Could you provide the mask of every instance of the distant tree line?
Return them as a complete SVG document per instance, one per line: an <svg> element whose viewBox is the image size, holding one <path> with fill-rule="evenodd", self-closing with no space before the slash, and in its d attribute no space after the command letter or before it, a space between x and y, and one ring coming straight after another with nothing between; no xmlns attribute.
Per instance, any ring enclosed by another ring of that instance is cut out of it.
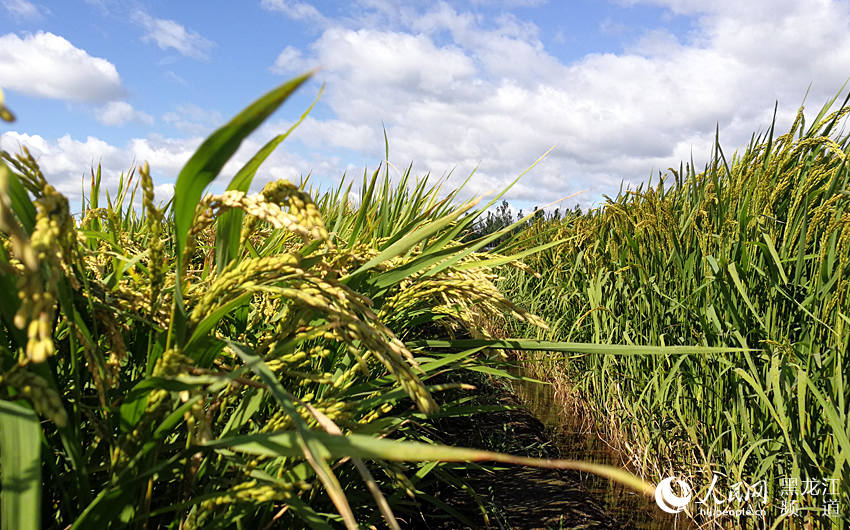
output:
<svg viewBox="0 0 850 530"><path fill-rule="evenodd" d="M504 199L495 210L488 210L485 215L474 224L464 239L471 240L486 236L503 229L522 219L527 215L520 209L514 218L509 203ZM494 241L493 246L537 222L545 222L558 221L570 217L582 215L582 209L577 205L571 210L558 208L547 214L546 211L535 206L533 210L534 215L524 222L519 224L507 234Z"/></svg>

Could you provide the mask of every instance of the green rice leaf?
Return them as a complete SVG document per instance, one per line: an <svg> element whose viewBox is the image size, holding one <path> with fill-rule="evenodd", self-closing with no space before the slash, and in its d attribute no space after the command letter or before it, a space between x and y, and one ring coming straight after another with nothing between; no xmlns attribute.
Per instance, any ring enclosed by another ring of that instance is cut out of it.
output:
<svg viewBox="0 0 850 530"><path fill-rule="evenodd" d="M310 78L312 72L291 80L264 95L207 138L192 156L180 172L175 185L173 209L176 250L177 270L182 271L182 255L197 205L202 197L203 192L237 150L244 139L258 127L299 87ZM174 329L179 342L183 342L185 335L185 321L186 317L182 299L181 274L176 275Z"/></svg>
<svg viewBox="0 0 850 530"><path fill-rule="evenodd" d="M755 350L745 348L727 347L685 346L648 346L561 342L525 339L457 339L455 340L414 340L407 343L412 347L465 349L476 348L511 349L529 351L542 351L596 354L627 355L643 355L708 354L735 353Z"/></svg>
<svg viewBox="0 0 850 530"><path fill-rule="evenodd" d="M529 458L476 449L375 438L370 436L355 434L340 436L315 431L310 434L321 442L321 456L327 459L349 457L365 459L416 462L440 461L449 462L467 462L488 461L519 465L590 472L617 482L645 495L652 495L655 487L622 469L611 466L578 461ZM297 456L300 452L297 441L297 433L292 431L249 435L219 439L205 444L208 449L226 448L251 454L269 456Z"/></svg>
<svg viewBox="0 0 850 530"><path fill-rule="evenodd" d="M226 212L219 217L216 226L215 248L216 252L216 272L220 273L231 261L237 257L239 249L239 237L244 211L237 209ZM284 133L276 136L268 142L236 173L226 189L247 192L259 167L277 147L281 143L305 120L320 98L324 88L322 87L313 102L294 124Z"/></svg>
<svg viewBox="0 0 850 530"><path fill-rule="evenodd" d="M38 418L32 410L17 404L0 400L0 486L0 529L5 530L37 530L41 528L40 520L41 510L41 461L40 457L41 439L41 429Z"/></svg>

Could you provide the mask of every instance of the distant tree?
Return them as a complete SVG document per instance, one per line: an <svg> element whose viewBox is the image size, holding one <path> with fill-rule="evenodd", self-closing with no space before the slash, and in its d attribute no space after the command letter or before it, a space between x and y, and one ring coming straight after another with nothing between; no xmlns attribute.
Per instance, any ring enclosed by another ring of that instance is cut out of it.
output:
<svg viewBox="0 0 850 530"><path fill-rule="evenodd" d="M464 237L464 242L489 235L523 219L526 215L522 209L517 212L516 218L512 215L509 203L503 200L499 206L494 210L489 211L483 216L469 229ZM497 239L492 243L495 245L537 222L556 222L562 220L566 220L570 217L577 217L582 215L582 210L577 204L572 210L566 209L562 212L559 207L549 214L537 206L533 207L533 216L513 229L510 233Z"/></svg>
<svg viewBox="0 0 850 530"><path fill-rule="evenodd" d="M539 220L545 220L545 211L535 206L533 212L534 216L530 221L535 222Z"/></svg>
<svg viewBox="0 0 850 530"><path fill-rule="evenodd" d="M514 221L511 212L509 203L503 200L499 206L493 211L488 211L485 216L475 223L464 238L464 240L476 239L491 234L511 225ZM495 243L503 238L499 238Z"/></svg>

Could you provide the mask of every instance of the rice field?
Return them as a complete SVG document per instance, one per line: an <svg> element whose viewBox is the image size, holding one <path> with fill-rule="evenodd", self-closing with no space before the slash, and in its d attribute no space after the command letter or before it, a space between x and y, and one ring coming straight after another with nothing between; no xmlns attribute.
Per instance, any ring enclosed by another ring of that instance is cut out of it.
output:
<svg viewBox="0 0 850 530"><path fill-rule="evenodd" d="M650 482L668 476L686 476L698 499L709 493L714 474L725 484L763 485L774 506L756 525L846 527L848 521L850 433L850 328L850 143L846 130L847 99L842 106L829 102L811 123L806 124L802 108L789 131L770 130L754 136L745 150L728 157L718 144L711 162L699 172L690 164L669 171L664 178L608 198L604 206L582 215L533 223L519 237L518 248L558 238L564 243L530 256L527 262L539 277L513 269L502 275L499 286L511 299L548 321L548 331L521 325L510 328L509 334L576 343L682 346L738 347L737 353L673 352L605 354L526 353L523 357L532 372L559 385L566 405L583 409L627 459ZM782 517L781 500L797 507ZM710 523L714 518L696 516L699 522Z"/></svg>
<svg viewBox="0 0 850 530"><path fill-rule="evenodd" d="M618 468L561 460L543 460L432 443L425 424L430 414L466 416L477 411L463 404L475 387L462 382L434 382L456 372L496 372L479 349L454 349L452 339L480 329L480 323L515 319L542 326L542 320L510 302L496 287L493 269L517 257L477 252L501 234L463 242L462 237L484 209L409 173L392 185L386 168L364 175L358 190L350 180L327 192L310 190L306 183L270 182L257 194L246 194L262 162L290 134L286 131L266 144L233 178L222 195L203 192L245 138L309 77L303 75L264 95L208 138L187 163L177 179L173 200L158 203L147 163L124 173L117 190L101 190L101 168L93 169L79 215L73 215L67 199L55 190L28 151L2 154L0 169L0 287L2 324L0 334L0 467L3 528L231 528L400 526L396 518L436 501L416 487L422 480L451 481L438 463L482 461L591 471L649 493L651 485ZM427 339L448 339L452 353L413 345ZM463 392L438 404L439 395L449 389Z"/></svg>
<svg viewBox="0 0 850 530"><path fill-rule="evenodd" d="M79 207L55 190L28 151L0 154L0 517L3 528L401 528L411 513L446 508L420 485L457 486L451 471L481 461L587 471L624 484L652 501L656 482L669 475L685 478L704 496L714 473L748 486L764 481L767 496L779 503L783 479L828 481L843 512L836 518L824 512L822 494L800 493L798 515L770 513L756 524L846 526L850 490L847 389L850 310L850 222L846 136L841 126L850 107L825 108L808 128L801 113L789 133L767 132L728 160L720 148L703 172L685 164L657 184L624 191L597 210L547 220L536 214L494 225L486 213L505 193L481 203L406 170L395 179L386 165L324 191L303 182L273 181L256 194L248 193L265 160L293 130L280 133L252 157L219 195L206 190L245 139L310 76L295 78L261 97L205 140L178 175L172 200L157 199L147 162L124 173L117 189L101 189L101 168L93 168ZM624 468L576 460L544 460L435 443L428 427L431 415L466 417L484 411L468 404L477 391L464 374L506 377L501 352L518 356L528 373L556 384L567 406L580 407L625 458ZM690 507L685 513L703 525L713 522ZM0 98L2 119L14 119Z"/></svg>

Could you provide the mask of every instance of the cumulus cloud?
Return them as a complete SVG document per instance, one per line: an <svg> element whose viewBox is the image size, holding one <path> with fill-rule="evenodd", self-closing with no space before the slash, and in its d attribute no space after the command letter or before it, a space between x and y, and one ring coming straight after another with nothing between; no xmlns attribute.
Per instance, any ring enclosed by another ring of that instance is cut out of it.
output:
<svg viewBox="0 0 850 530"><path fill-rule="evenodd" d="M301 72L309 69L310 65L304 58L300 50L292 46L286 46L277 57L274 64L270 68L270 72L278 74L284 74Z"/></svg>
<svg viewBox="0 0 850 530"><path fill-rule="evenodd" d="M0 133L0 148L12 152L17 152L21 146L26 146L38 162L40 167L53 186L69 198L72 211L80 211L82 183L86 183L91 170L100 164L103 177L101 190L116 191L121 173L127 174L134 166L149 160L157 192L157 200L167 200L169 196L161 196L160 191L165 192L179 171L200 143L200 138L174 140L155 137L133 140L123 145L114 145L102 139L90 136L80 140L67 134L55 139L15 132Z"/></svg>
<svg viewBox="0 0 850 530"><path fill-rule="evenodd" d="M81 178L100 162L106 168L116 168L119 172L129 168L133 160L128 155L103 140L93 137L88 137L84 140L73 139L69 134L54 140L49 140L41 136L14 132L0 133L0 148L10 152L17 152L21 146L26 146L39 163L42 170L57 190L75 199L79 198ZM73 201L72 209L79 202ZM114 183L117 184L117 176Z"/></svg>
<svg viewBox="0 0 850 530"><path fill-rule="evenodd" d="M145 30L142 40L146 42L153 42L161 49L165 50L172 49L184 56L202 60L208 60L209 52L214 43L192 30L188 30L182 25L173 20L154 18L144 11L138 10L131 15L131 20Z"/></svg>
<svg viewBox="0 0 850 530"><path fill-rule="evenodd" d="M358 125L335 119L318 120L308 116L292 134L292 138L300 141L310 148L321 148L329 144L335 146L356 151L367 152L384 139L373 128L365 124Z"/></svg>
<svg viewBox="0 0 850 530"><path fill-rule="evenodd" d="M115 66L105 59L91 56L85 51L76 47L63 37L47 32L39 32L21 37L12 33L0 36L0 79L4 87L32 96L78 102L102 102L120 98L125 92Z"/></svg>
<svg viewBox="0 0 850 530"><path fill-rule="evenodd" d="M67 134L54 139L12 131L0 134L0 149L16 153L25 145L36 159L47 178L56 189L68 197L73 211L78 211L81 199L81 182L86 183L92 167L102 166L102 189L116 190L122 172L126 175L129 170L145 161L149 162L154 183L157 202L166 201L173 193L173 185L181 169L203 141L203 136L176 138L153 134L143 138L133 138L120 146L90 135L83 140ZM307 167L338 176L342 171L338 160L317 158L308 160L285 149L277 149L263 164L255 177L252 192L258 192L266 182L281 178L297 182ZM222 192L232 177L272 136L281 132L281 128L268 125L261 128L253 137L246 140L223 169L211 188L212 192Z"/></svg>
<svg viewBox="0 0 850 530"><path fill-rule="evenodd" d="M475 68L471 59L458 48L451 46L438 47L428 36L394 32L362 29L354 30L335 28L325 32L314 47L319 53L318 61L327 72L336 79L349 81L353 88L379 90L381 94L361 92L357 100L372 99L377 106L384 95L394 102L416 93L418 99L428 96L446 98L465 81L474 81ZM341 107L335 110L346 112Z"/></svg>
<svg viewBox="0 0 850 530"><path fill-rule="evenodd" d="M440 174L453 168L461 178L478 167L471 191L482 192L500 188L554 143L559 148L510 193L510 198L544 203L586 187L585 202L598 200L602 193L613 193L621 180L640 182L653 170L664 170L694 156L698 164L707 160L717 124L726 148L744 145L752 133L769 126L775 100L780 100L779 127L788 126L810 83L808 101L818 106L843 85L850 62L850 10L847 3L827 0L783 1L782 8L764 0L743 3L735 1L645 0L679 15L693 17L693 31L680 37L660 29L649 31L620 53L590 54L566 64L546 50L536 25L508 14L492 20L442 3L420 9L374 2L372 23L364 27L363 19L335 21L303 52L284 48L281 57L322 66L319 76L328 83L326 100L336 117L307 124L309 141L366 151L379 156L383 151L381 120L387 124L393 160L415 162L419 168Z"/></svg>
<svg viewBox="0 0 850 530"><path fill-rule="evenodd" d="M111 102L99 108L96 112L95 117L102 124L110 126L118 126L133 122L148 125L152 125L154 121L153 117L146 113L136 110L128 103L121 100L116 102Z"/></svg>
<svg viewBox="0 0 850 530"><path fill-rule="evenodd" d="M131 153L137 161L147 161L162 174L174 179L203 140L199 137L189 138L171 138L158 135L152 135L145 138L135 138L130 140L127 151Z"/></svg>
<svg viewBox="0 0 850 530"><path fill-rule="evenodd" d="M593 53L566 63L545 46L544 30L514 14L489 16L443 3L430 4L359 0L353 16L331 20L305 1L263 0L265 8L320 29L308 46L298 49L284 42L270 70L285 75L319 65L318 79L327 83L322 112L307 119L291 137L306 149L300 157L282 148L272 155L256 178L257 187L274 178L297 180L303 171L337 178L345 168L341 152L377 162L384 156L382 122L388 129L391 159L401 165L413 160L417 172L440 175L453 170L453 183L477 169L468 191L478 194L499 190L555 143L559 147L509 192L509 200L542 204L586 188L580 202L588 204L615 192L620 182L635 183L693 156L698 165L707 160L717 124L727 151L746 143L751 133L769 126L775 100L780 100L778 129L788 126L810 83L808 102L816 111L846 80L850 54L850 9L846 2L823 0L780 0L780 8L766 0L702 2L687 0L635 0L631 2L659 6L690 21L687 34L652 28L616 53ZM180 105L158 118L189 138L150 135L117 146L95 138L75 139L68 136L52 140L6 132L3 147L14 150L18 141L35 145L50 174L66 181L68 190L79 190L79 177L98 159L116 174L135 161L150 160L160 186L172 181L204 136L223 122L222 116L193 105ZM102 117L117 123L143 119L128 104L103 105L109 100L121 100L121 83L114 72L113 92L94 96L76 87L74 98L66 94L79 67L63 69L69 61L33 36L19 37L12 34L0 37L0 80L17 80L8 64L27 46L56 61L56 68L44 68L61 81L35 83L29 59L16 62L14 71L24 71L44 97L100 102ZM289 124L269 124L248 139L221 176L220 186L274 134L284 131ZM191 45L175 44L188 35L201 37L170 20L172 40L153 37L157 19L144 15L137 22L150 30L146 38L164 49L191 50ZM98 62L60 37L50 36L83 55L80 64ZM111 86L98 80L89 90ZM517 2L491 4L498 10Z"/></svg>

